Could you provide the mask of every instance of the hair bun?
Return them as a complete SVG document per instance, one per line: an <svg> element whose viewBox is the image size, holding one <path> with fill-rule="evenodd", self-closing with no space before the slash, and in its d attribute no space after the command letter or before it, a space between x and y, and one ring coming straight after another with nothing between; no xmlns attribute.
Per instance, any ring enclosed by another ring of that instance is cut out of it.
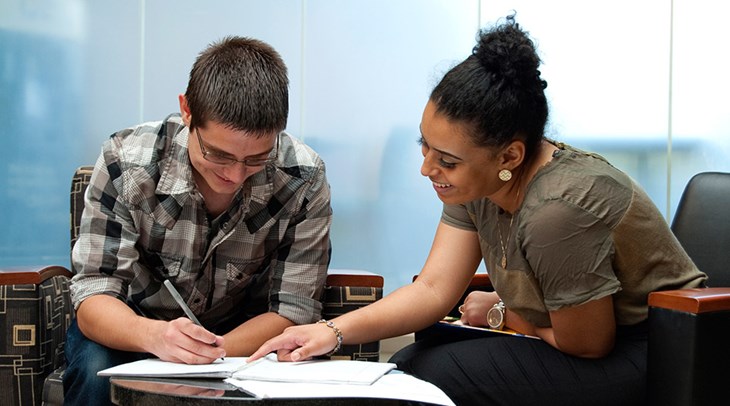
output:
<svg viewBox="0 0 730 406"><path fill-rule="evenodd" d="M483 30L479 32L477 44L474 48L472 54L476 57L480 64L493 78L497 83L521 85L526 85L535 80L539 80L542 87L546 87L547 83L539 78L540 73L538 69L540 62L533 42L514 20L514 15L506 17L507 22L489 30Z"/></svg>

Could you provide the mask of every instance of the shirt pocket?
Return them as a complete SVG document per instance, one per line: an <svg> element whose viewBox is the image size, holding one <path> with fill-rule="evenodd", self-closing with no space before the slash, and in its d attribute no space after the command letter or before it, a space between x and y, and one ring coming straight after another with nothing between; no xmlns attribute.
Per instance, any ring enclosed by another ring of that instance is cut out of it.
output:
<svg viewBox="0 0 730 406"><path fill-rule="evenodd" d="M269 308L270 277L267 273L268 263L264 257L256 260L240 261L228 261L225 267L227 284L225 294L217 299L209 310L203 315L201 321L210 319L212 323L216 324L235 315L241 316L244 320L259 314L265 313Z"/></svg>
<svg viewBox="0 0 730 406"><path fill-rule="evenodd" d="M185 267L184 266L185 258L182 256L178 256L152 251L142 248L139 252L139 264L146 268L152 274L153 278L161 282L165 279L171 278L177 278Z"/></svg>
<svg viewBox="0 0 730 406"><path fill-rule="evenodd" d="M265 258L259 258L259 259L244 261L228 261L225 268L226 273L227 287L228 292L238 291L248 285L253 275L259 274L265 272L270 264L265 262L264 263Z"/></svg>

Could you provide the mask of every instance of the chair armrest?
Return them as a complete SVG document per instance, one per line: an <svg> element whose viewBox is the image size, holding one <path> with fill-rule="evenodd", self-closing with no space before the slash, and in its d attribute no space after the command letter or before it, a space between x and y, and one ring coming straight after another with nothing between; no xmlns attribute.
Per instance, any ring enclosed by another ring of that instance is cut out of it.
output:
<svg viewBox="0 0 730 406"><path fill-rule="evenodd" d="M55 276L65 276L70 278L74 275L66 268L61 266L50 265L52 266L36 266L16 267L0 268L0 285L29 284L39 284Z"/></svg>
<svg viewBox="0 0 730 406"><path fill-rule="evenodd" d="M326 281L326 286L351 286L368 287L383 288L384 284L384 278L377 274L370 272L361 270L341 269L331 269L328 273Z"/></svg>
<svg viewBox="0 0 730 406"><path fill-rule="evenodd" d="M727 338L730 334L730 288L724 288L700 288L653 292L649 296L649 324L647 378L649 405L671 406L716 404L718 399L727 398L727 367L730 363L730 348L727 344Z"/></svg>
<svg viewBox="0 0 730 406"><path fill-rule="evenodd" d="M0 329L6 337L0 341L0 355L6 361L0 371L0 382L4 382L3 392L0 396L0 404L39 404L42 397L45 378L65 363L64 345L66 331L74 316L70 298L69 284L72 273L63 266L26 266L0 268L0 291L2 310L0 314Z"/></svg>
<svg viewBox="0 0 730 406"><path fill-rule="evenodd" d="M488 274L484 273L476 274L475 273L468 287L472 290L481 290L492 289L492 284Z"/></svg>
<svg viewBox="0 0 730 406"><path fill-rule="evenodd" d="M650 307L661 308L697 314L710 312L730 310L730 288L699 288L651 292L649 296L648 301Z"/></svg>
<svg viewBox="0 0 730 406"><path fill-rule="evenodd" d="M330 269L327 276L322 302L323 306L322 315L324 319L331 319L366 306L382 298L384 280L382 276L368 271L347 269ZM342 346L341 351L329 358L340 359L361 360L379 362L380 341L366 343Z"/></svg>

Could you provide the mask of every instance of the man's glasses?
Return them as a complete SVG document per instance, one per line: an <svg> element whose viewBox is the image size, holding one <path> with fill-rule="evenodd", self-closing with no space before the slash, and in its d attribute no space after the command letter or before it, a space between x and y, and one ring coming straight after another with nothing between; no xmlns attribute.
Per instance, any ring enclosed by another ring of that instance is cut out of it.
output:
<svg viewBox="0 0 730 406"><path fill-rule="evenodd" d="M200 144L201 151L204 159L215 164L229 166L239 162L249 167L258 167L270 164L276 161L278 153L279 147L280 134L276 134L276 146L268 158L248 158L240 160L227 156L220 155L216 153L207 150L204 145L201 137L197 128L195 130Z"/></svg>

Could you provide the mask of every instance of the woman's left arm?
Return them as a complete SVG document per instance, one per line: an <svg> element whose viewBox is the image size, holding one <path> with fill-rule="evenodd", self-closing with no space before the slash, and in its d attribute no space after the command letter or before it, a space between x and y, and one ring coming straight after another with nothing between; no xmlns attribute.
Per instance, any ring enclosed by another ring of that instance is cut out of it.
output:
<svg viewBox="0 0 730 406"><path fill-rule="evenodd" d="M612 237L612 221L605 215L596 214L597 209L589 210L583 207L560 200L554 200L545 203L527 219L522 241L527 260L531 265L537 282L542 292L544 304L549 313L551 328L535 328L535 334L561 351L576 356L587 358L601 358L614 348L616 325L612 295L622 289L614 268L613 257L615 252Z"/></svg>
<svg viewBox="0 0 730 406"><path fill-rule="evenodd" d="M550 312L552 327L548 328L535 328L534 334L561 351L574 356L586 358L600 358L608 355L614 346L616 329L612 296L608 295L602 298L593 300L577 306L566 307ZM520 318L511 312L507 317L508 324L510 316Z"/></svg>
<svg viewBox="0 0 730 406"><path fill-rule="evenodd" d="M615 336L615 322L612 296L610 295L577 306L565 307L549 313L553 327L541 328L535 326L506 307L505 326L522 334L537 336L556 348L564 352L575 356L587 358L599 358L608 354L613 347ZM461 318L465 325L487 326L486 316L487 312L499 299L497 292L488 292L474 291L467 297L462 308L463 314Z"/></svg>

